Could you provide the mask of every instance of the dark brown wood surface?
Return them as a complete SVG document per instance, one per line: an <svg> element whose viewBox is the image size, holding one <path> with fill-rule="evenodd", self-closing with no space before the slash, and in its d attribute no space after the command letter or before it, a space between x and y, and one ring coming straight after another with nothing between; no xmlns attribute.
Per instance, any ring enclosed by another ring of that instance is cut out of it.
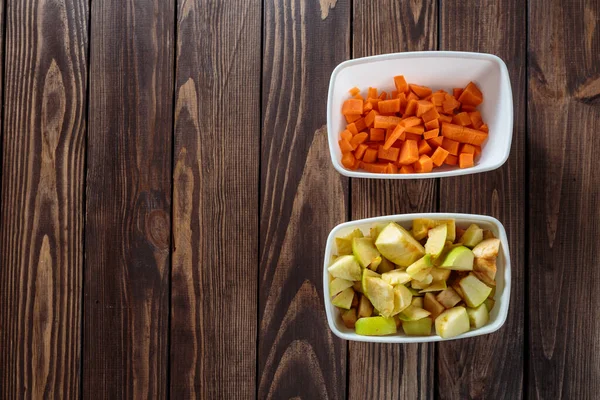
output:
<svg viewBox="0 0 600 400"><path fill-rule="evenodd" d="M242 1L174 0L158 1L0 0L1 147L0 194L0 398L168 398L237 399L505 398L596 398L600 359L596 354L595 289L600 279L594 256L600 245L600 182L595 165L600 115L600 3L529 0L431 0L409 1L326 0ZM429 345L373 345L344 342L331 334L324 314L322 276L324 245L330 229L346 220L396 213L432 211L480 213L497 217L507 227L512 261L511 307L505 327L489 336ZM497 171L440 180L378 181L343 178L330 164L326 126L326 102L330 73L346 59L390 52L438 49L497 53L508 65L514 98L514 133L510 159Z"/></svg>
<svg viewBox="0 0 600 400"><path fill-rule="evenodd" d="M86 1L74 0L52 5L42 1L9 2L6 18L4 65L2 170L0 254L0 398L9 399L17 394L26 398L78 398L80 385L79 369L81 340L80 329L83 264L83 212L85 135L86 127L87 36L88 6Z"/></svg>

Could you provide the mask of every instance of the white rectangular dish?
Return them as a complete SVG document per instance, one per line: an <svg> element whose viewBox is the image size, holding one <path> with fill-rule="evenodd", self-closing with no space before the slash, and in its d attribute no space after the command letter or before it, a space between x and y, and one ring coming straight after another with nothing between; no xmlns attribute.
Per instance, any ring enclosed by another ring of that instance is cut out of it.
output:
<svg viewBox="0 0 600 400"><path fill-rule="evenodd" d="M480 53L441 51L386 54L344 61L336 67L331 76L328 95L327 118L328 137L331 160L336 170L343 175L356 178L399 179L412 179L435 178L471 174L493 170L503 165L509 156L513 130L513 102L511 86L508 70L503 60L495 55ZM395 90L393 80L395 75L404 75L408 82L431 87L434 91L441 89L451 92L453 87L464 87L472 80L481 90L485 99L479 109L489 129L489 136L484 145L481 156L474 167L461 169L456 166L444 165L429 173L395 174L380 174L357 170L353 171L345 168L341 163L341 152L338 142L340 134L347 124L340 110L344 101L350 98L349 89L357 86L363 93L370 87L388 91Z"/></svg>
<svg viewBox="0 0 600 400"><path fill-rule="evenodd" d="M346 340L381 343L419 343L461 339L492 333L500 329L506 320L509 308L511 281L511 273L510 256L506 232L502 224L495 218L483 215L448 213L424 213L420 214L405 214L384 216L347 222L337 226L330 232L327 241L324 259L323 276L323 285L324 301L328 323L331 330L338 337ZM366 235L373 225L379 223L396 222L409 230L415 218L446 219L455 219L457 227L466 228L471 224L475 223L484 229L489 229L501 242L501 247L496 261L497 265L495 305L490 314L490 319L487 325L450 339L442 339L439 335L423 336L407 336L402 333L385 336L362 336L355 333L353 329L345 328L339 310L332 304L329 294L329 274L327 269L330 263L331 256L337 254L335 238L341 236L345 236L355 229L361 229Z"/></svg>

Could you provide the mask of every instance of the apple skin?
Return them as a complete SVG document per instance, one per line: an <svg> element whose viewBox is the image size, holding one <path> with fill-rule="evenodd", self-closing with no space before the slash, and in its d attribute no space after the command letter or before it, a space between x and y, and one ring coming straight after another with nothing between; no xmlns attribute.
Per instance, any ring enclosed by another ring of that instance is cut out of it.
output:
<svg viewBox="0 0 600 400"><path fill-rule="evenodd" d="M404 331L406 335L411 336L431 336L431 330L433 321L430 317L426 317L419 320L413 321L402 321L402 326Z"/></svg>
<svg viewBox="0 0 600 400"><path fill-rule="evenodd" d="M360 335L369 336L382 336L397 333L397 329L396 324L394 318L388 318L380 316L370 317L361 318L356 321L355 328L355 332Z"/></svg>
<svg viewBox="0 0 600 400"><path fill-rule="evenodd" d="M470 271L473 269L474 255L472 251L465 246L458 246L449 251L440 267L453 270L464 271Z"/></svg>
<svg viewBox="0 0 600 400"><path fill-rule="evenodd" d="M467 332L470 330L470 324L468 315L466 309L463 307L457 306L459 307L454 307L443 312L436 318L435 323L436 333L441 337L445 339L452 338Z"/></svg>

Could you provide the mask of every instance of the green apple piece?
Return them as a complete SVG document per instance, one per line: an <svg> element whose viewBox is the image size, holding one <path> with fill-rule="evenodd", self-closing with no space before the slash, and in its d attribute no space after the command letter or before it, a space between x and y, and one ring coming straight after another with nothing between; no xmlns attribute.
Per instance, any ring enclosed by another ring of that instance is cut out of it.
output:
<svg viewBox="0 0 600 400"><path fill-rule="evenodd" d="M413 220L412 230L412 234L416 240L421 240L427 237L428 232L431 228L435 226L435 221L431 219L420 218Z"/></svg>
<svg viewBox="0 0 600 400"><path fill-rule="evenodd" d="M361 283L362 293L368 296L366 284L366 279L369 277L378 277L376 278L382 277L377 273L368 269L363 269L361 280Z"/></svg>
<svg viewBox="0 0 600 400"><path fill-rule="evenodd" d="M488 312L491 312L495 304L495 300L491 299L493 298L489 298L485 300L484 303L486 306L488 310Z"/></svg>
<svg viewBox="0 0 600 400"><path fill-rule="evenodd" d="M436 296L436 300L440 303L446 308L451 308L458 304L462 299L456 292L453 288L450 287L442 291Z"/></svg>
<svg viewBox="0 0 600 400"><path fill-rule="evenodd" d="M436 281L432 282L429 286L421 290L420 289L420 293L425 293L436 292L441 291L447 289L447 284L445 280L441 280L443 281Z"/></svg>
<svg viewBox="0 0 600 400"><path fill-rule="evenodd" d="M347 255L352 254L352 240L355 238L360 238L364 236L360 229L356 229L347 235L342 237L337 237L335 238L337 250L338 255Z"/></svg>
<svg viewBox="0 0 600 400"><path fill-rule="evenodd" d="M417 260L408 267L405 271L415 280L423 280L428 275L432 265L431 261L431 257L429 254L425 254L424 256Z"/></svg>
<svg viewBox="0 0 600 400"><path fill-rule="evenodd" d="M423 297L413 297L411 301L411 305L416 307L423 308L424 306L424 301Z"/></svg>
<svg viewBox="0 0 600 400"><path fill-rule="evenodd" d="M398 314L409 306L410 306L412 299L412 294L409 289L404 286L400 284L394 287L394 309L392 313L394 315Z"/></svg>
<svg viewBox="0 0 600 400"><path fill-rule="evenodd" d="M471 308L475 308L482 304L488 297L492 289L480 280L473 274L469 274L469 275L463 278L459 282L460 288L462 289L464 296L465 303Z"/></svg>
<svg viewBox="0 0 600 400"><path fill-rule="evenodd" d="M354 292L352 288L347 288L337 295L332 299L332 304L337 307L347 310L351 308L352 302L354 296Z"/></svg>
<svg viewBox="0 0 600 400"><path fill-rule="evenodd" d="M395 264L394 264L385 258L381 256L381 261L378 267L377 268L377 272L381 274L395 270Z"/></svg>
<svg viewBox="0 0 600 400"><path fill-rule="evenodd" d="M433 293L426 293L424 297L423 308L431 313L431 317L434 321L444 310L445 312L445 307L438 301Z"/></svg>
<svg viewBox="0 0 600 400"><path fill-rule="evenodd" d="M393 334L397 333L397 329L396 324L394 318L391 318L378 316L376 317L369 317L361 318L356 321L355 328L356 333L360 335L367 336L381 336L386 335Z"/></svg>
<svg viewBox="0 0 600 400"><path fill-rule="evenodd" d="M427 241L425 245L425 249L426 253L430 254L434 259L440 256L444 248L446 241L448 230L448 226L445 224L436 227L428 231L428 237Z"/></svg>
<svg viewBox="0 0 600 400"><path fill-rule="evenodd" d="M363 293L362 288L362 286L361 281L356 281L354 282L353 283L353 288L356 292L361 293Z"/></svg>
<svg viewBox="0 0 600 400"><path fill-rule="evenodd" d="M471 328L479 328L487 324L489 320L489 312L485 304L483 303L476 308L467 308L467 315L468 313Z"/></svg>
<svg viewBox="0 0 600 400"><path fill-rule="evenodd" d="M419 281L415 280L411 281L411 285L413 289L421 290L428 287L432 282L433 278L431 274L427 274L425 278Z"/></svg>
<svg viewBox="0 0 600 400"><path fill-rule="evenodd" d="M496 286L493 286L489 296L487 297L490 298L494 298L496 291Z"/></svg>
<svg viewBox="0 0 600 400"><path fill-rule="evenodd" d="M405 321L414 321L430 316L430 312L420 307L416 306L412 304L398 314L400 320ZM413 300L414 302L414 297Z"/></svg>
<svg viewBox="0 0 600 400"><path fill-rule="evenodd" d="M451 270L435 267L434 267L428 272L432 275L433 279L434 282L439 281L447 281L450 276L451 272Z"/></svg>
<svg viewBox="0 0 600 400"><path fill-rule="evenodd" d="M377 309L382 316L387 317L391 316L394 309L394 295L392 286L378 277L366 277L366 293L374 308Z"/></svg>
<svg viewBox="0 0 600 400"><path fill-rule="evenodd" d="M488 239L492 239L495 238L494 234L489 230L484 230L483 233L483 238L484 240Z"/></svg>
<svg viewBox="0 0 600 400"><path fill-rule="evenodd" d="M408 287L408 289L414 297L421 297L424 295L420 293L421 292L417 290L412 288L413 287Z"/></svg>
<svg viewBox="0 0 600 400"><path fill-rule="evenodd" d="M341 256L337 255L332 255L330 259L329 265L331 265Z"/></svg>
<svg viewBox="0 0 600 400"><path fill-rule="evenodd" d="M353 329L357 320L357 312L355 308L350 308L352 309L347 310L342 313L342 319L346 328L348 328Z"/></svg>
<svg viewBox="0 0 600 400"><path fill-rule="evenodd" d="M380 232L384 229L387 224L388 223L379 223L370 228L370 237L375 241L377 238Z"/></svg>
<svg viewBox="0 0 600 400"><path fill-rule="evenodd" d="M367 237L361 238L354 238L352 244L352 250L354 255L362 268L369 268L373 270L376 270L381 261L381 256L379 252L374 245L372 239Z"/></svg>
<svg viewBox="0 0 600 400"><path fill-rule="evenodd" d="M489 286L496 286L495 278L497 270L496 262L495 258L491 259L481 258L475 258L473 269L473 273L481 280Z"/></svg>
<svg viewBox="0 0 600 400"><path fill-rule="evenodd" d="M329 273L335 278L339 278L354 281L361 280L361 268L359 264L353 255L345 255L338 258L328 269Z"/></svg>
<svg viewBox="0 0 600 400"><path fill-rule="evenodd" d="M425 254L425 248L416 240L415 240L407 230L397 224L392 222L385 227L380 233L375 243L376 247L383 256L395 264L402 266L409 266Z"/></svg>
<svg viewBox="0 0 600 400"><path fill-rule="evenodd" d="M458 246L449 251L440 267L453 270L467 271L471 271L473 268L474 256L471 250L464 246Z"/></svg>
<svg viewBox="0 0 600 400"><path fill-rule="evenodd" d="M405 334L409 336L427 336L431 335L432 321L431 317L426 317L419 320L413 321L403 321L402 326Z"/></svg>
<svg viewBox="0 0 600 400"><path fill-rule="evenodd" d="M482 241L473 248L473 253L476 258L483 258L492 259L497 257L499 251L500 245L500 239L490 238L492 239L486 239Z"/></svg>
<svg viewBox="0 0 600 400"><path fill-rule="evenodd" d="M460 240L466 247L473 248L483 240L483 230L479 226L475 224L471 224L467 229Z"/></svg>
<svg viewBox="0 0 600 400"><path fill-rule="evenodd" d="M349 280L338 278L334 278L330 283L329 285L330 297L332 297L336 295L346 289L353 286L353 282Z"/></svg>
<svg viewBox="0 0 600 400"><path fill-rule="evenodd" d="M455 307L445 311L438 316L435 321L435 325L436 333L441 337L445 339L455 337L461 334L468 332L470 328L469 318L466 309L463 307Z"/></svg>
<svg viewBox="0 0 600 400"><path fill-rule="evenodd" d="M370 317L373 313L373 306L367 297L363 295L364 296L361 296L358 308L358 316L359 318L366 317Z"/></svg>
<svg viewBox="0 0 600 400"><path fill-rule="evenodd" d="M412 279L410 275L407 272L399 270L394 270L382 274L381 277L382 279L393 286L402 285L408 282Z"/></svg>

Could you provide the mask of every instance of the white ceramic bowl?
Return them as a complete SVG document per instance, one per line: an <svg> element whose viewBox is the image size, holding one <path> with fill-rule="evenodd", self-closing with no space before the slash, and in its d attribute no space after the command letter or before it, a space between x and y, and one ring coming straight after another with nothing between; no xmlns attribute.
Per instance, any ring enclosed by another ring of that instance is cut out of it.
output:
<svg viewBox="0 0 600 400"><path fill-rule="evenodd" d="M378 217L347 222L336 226L328 236L324 259L323 276L323 285L324 301L328 323L330 328L335 335L346 340L382 343L416 343L433 342L466 338L487 334L497 331L504 324L508 313L510 297L511 275L510 256L506 232L502 224L495 218L481 215L446 213L425 213L421 214L404 214ZM496 292L494 298L496 303L490 314L490 321L484 326L450 339L444 339L437 335L425 336L407 336L401 331L395 335L381 336L365 336L357 335L354 330L345 327L338 309L332 305L329 293L329 276L327 268L330 264L331 256L337 254L335 238L349 234L353 229L360 228L366 235L374 224L394 221L406 228L412 227L412 221L417 218L444 219L455 219L457 227L467 228L471 223L475 223L481 227L492 231L495 237L501 239L501 248L497 259Z"/></svg>
<svg viewBox="0 0 600 400"><path fill-rule="evenodd" d="M492 54L445 51L434 51L387 54L344 61L336 67L331 76L328 97L327 122L329 146L332 162L337 171L346 176L357 178L402 179L412 179L433 178L471 174L492 170L501 166L509 157L513 128L513 102L510 80L506 64L498 57ZM464 87L472 80L483 91L484 101L479 108L483 119L489 128L489 136L484 145L481 156L474 167L463 169L453 166L444 165L429 173L399 174L380 174L346 169L341 163L341 153L338 142L340 133L346 127L346 122L341 112L343 102L350 97L348 90L356 86L364 93L369 86L390 92L394 90L393 77L402 74L408 82L430 87L434 90L444 89L451 92L453 87Z"/></svg>

